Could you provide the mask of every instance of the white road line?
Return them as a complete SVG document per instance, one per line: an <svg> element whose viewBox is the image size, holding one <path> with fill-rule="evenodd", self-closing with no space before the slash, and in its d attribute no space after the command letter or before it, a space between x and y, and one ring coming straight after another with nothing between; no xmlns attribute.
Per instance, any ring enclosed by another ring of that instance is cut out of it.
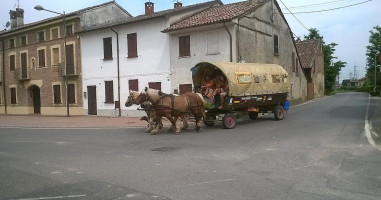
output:
<svg viewBox="0 0 381 200"><path fill-rule="evenodd" d="M85 197L87 195L83 194L80 194L82 195L71 195L65 196L49 197L45 197L31 198L15 199L10 199L13 200L43 200L58 199L73 198Z"/></svg>
<svg viewBox="0 0 381 200"><path fill-rule="evenodd" d="M234 179L222 179L224 180L218 180L205 182L190 184L187 185L200 185L213 183L222 182L231 181Z"/></svg>
<svg viewBox="0 0 381 200"><path fill-rule="evenodd" d="M368 96L368 103L366 112L365 117L365 125L364 130L365 128L365 134L367 138L369 143L373 146L375 146L375 143L371 135L370 129L370 125L368 119L369 108L370 102L370 96Z"/></svg>

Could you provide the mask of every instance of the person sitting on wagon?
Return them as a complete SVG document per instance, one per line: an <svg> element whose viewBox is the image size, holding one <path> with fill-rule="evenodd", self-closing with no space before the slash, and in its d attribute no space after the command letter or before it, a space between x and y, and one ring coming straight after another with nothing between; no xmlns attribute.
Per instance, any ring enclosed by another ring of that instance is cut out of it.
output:
<svg viewBox="0 0 381 200"><path fill-rule="evenodd" d="M204 95L211 99L212 101L214 100L212 95L215 88L215 85L212 79L210 79L208 75L205 77L205 81L202 87L201 85L201 87L204 91L205 89L205 91Z"/></svg>
<svg viewBox="0 0 381 200"><path fill-rule="evenodd" d="M224 102L225 97L227 96L228 90L228 83L226 79L222 74L219 78L218 83L217 81L217 86L212 95L213 97L218 94L219 94L220 98L220 107L219 105L218 109L222 109Z"/></svg>

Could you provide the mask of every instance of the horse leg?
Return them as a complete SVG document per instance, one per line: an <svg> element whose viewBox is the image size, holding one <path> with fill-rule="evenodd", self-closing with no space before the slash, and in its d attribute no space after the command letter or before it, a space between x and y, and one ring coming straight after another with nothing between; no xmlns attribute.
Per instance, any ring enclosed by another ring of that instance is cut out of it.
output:
<svg viewBox="0 0 381 200"><path fill-rule="evenodd" d="M185 115L183 115L182 117L181 115L182 122L183 120L183 125L181 129L182 130L186 130L189 126L186 120Z"/></svg>
<svg viewBox="0 0 381 200"><path fill-rule="evenodd" d="M176 131L176 127L172 125L171 126L168 130L168 132L175 132ZM174 117L175 124L176 122L177 124L177 121L178 117Z"/></svg>
<svg viewBox="0 0 381 200"><path fill-rule="evenodd" d="M175 131L176 131L175 134L180 134L181 130L176 127L176 122L174 118L171 118L173 117L169 114L166 114L166 118L171 122L174 127Z"/></svg>

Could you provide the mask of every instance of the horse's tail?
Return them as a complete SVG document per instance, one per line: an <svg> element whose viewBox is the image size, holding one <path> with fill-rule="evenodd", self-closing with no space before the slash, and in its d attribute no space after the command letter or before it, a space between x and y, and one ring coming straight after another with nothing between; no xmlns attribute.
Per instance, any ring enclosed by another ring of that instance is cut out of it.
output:
<svg viewBox="0 0 381 200"><path fill-rule="evenodd" d="M199 97L203 104L202 106L203 106L200 110L202 113L204 122L206 119L206 115L205 110L206 106L206 102L201 93L196 93Z"/></svg>

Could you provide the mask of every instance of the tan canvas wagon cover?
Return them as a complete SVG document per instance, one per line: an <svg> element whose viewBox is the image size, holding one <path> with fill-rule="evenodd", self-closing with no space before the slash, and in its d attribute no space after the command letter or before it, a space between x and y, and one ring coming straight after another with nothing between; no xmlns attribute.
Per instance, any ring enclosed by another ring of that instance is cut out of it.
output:
<svg viewBox="0 0 381 200"><path fill-rule="evenodd" d="M265 94L288 93L289 91L290 85L288 81L288 74L282 66L274 64L246 63L216 62L218 63L201 62L191 69L195 86L196 87L202 85L202 80L204 80L205 74L210 74L212 70L221 70L223 74L224 74L228 81L229 91L229 96L239 96L250 95Z"/></svg>

